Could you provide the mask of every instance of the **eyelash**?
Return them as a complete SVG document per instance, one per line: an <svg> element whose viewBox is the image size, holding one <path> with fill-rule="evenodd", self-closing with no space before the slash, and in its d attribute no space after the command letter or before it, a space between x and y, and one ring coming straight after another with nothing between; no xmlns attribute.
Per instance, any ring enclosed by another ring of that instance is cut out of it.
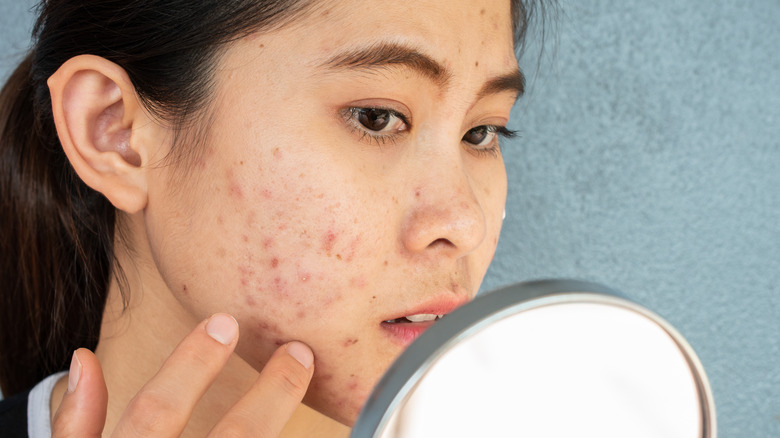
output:
<svg viewBox="0 0 780 438"><path fill-rule="evenodd" d="M390 108L376 107L351 107L343 110L342 115L353 131L360 135L360 141L372 142L379 146L385 145L389 140L394 143L396 139L401 133L397 132L388 134L379 133L371 130L360 122L359 118L363 115L363 111L370 110L375 110L385 112L389 115L398 119L407 128L402 132L407 132L410 125L407 118L402 114ZM477 129L484 128L488 135L494 134L501 137L510 139L514 138L518 135L518 131L512 130L500 125L480 125L469 130L467 134ZM500 151L499 139L495 138L490 142L488 147L477 147L472 143L470 143L469 151L480 157L488 156L497 157ZM465 142L466 133L464 136L461 141Z"/></svg>

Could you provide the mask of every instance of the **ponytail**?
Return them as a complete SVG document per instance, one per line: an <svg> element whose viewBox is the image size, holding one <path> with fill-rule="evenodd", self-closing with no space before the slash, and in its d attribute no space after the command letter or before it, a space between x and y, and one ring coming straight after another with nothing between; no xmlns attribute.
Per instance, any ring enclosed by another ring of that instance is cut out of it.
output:
<svg viewBox="0 0 780 438"><path fill-rule="evenodd" d="M115 211L106 199L83 184L70 166L57 138L50 107L41 111L36 104L47 90L35 86L31 73L32 59L30 54L13 73L0 93L0 386L6 397L27 389L47 375L67 368L73 351L79 346L95 349L113 262L113 236Z"/></svg>

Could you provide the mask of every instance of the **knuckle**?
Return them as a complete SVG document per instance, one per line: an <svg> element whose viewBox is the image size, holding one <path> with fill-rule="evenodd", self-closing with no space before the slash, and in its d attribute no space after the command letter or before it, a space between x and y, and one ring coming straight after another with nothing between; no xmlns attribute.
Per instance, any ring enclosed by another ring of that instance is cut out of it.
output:
<svg viewBox="0 0 780 438"><path fill-rule="evenodd" d="M125 415L128 421L128 425L140 436L149 436L167 431L173 431L182 427L182 417L176 408L177 404L175 401L156 392L148 390L143 390L133 398L128 405Z"/></svg>
<svg viewBox="0 0 780 438"><path fill-rule="evenodd" d="M246 436L243 429L232 425L222 426L211 434L210 437L219 438L240 438Z"/></svg>
<svg viewBox="0 0 780 438"><path fill-rule="evenodd" d="M278 367L269 370L272 380L283 393L295 398L302 398L308 387L309 380L308 376L301 372L297 372L287 368Z"/></svg>
<svg viewBox="0 0 780 438"><path fill-rule="evenodd" d="M180 345L177 349L176 353L182 361L192 366L207 368L213 367L215 356L212 352L204 351L203 347L194 342L187 342Z"/></svg>
<svg viewBox="0 0 780 438"><path fill-rule="evenodd" d="M212 432L208 437L221 438L244 438L250 436L249 430L241 425L232 423L230 424L220 425L218 429ZM253 436L263 436L254 432Z"/></svg>
<svg viewBox="0 0 780 438"><path fill-rule="evenodd" d="M248 418L243 418L244 421L236 416L227 415L220 423L209 435L209 438L230 438L263 437L273 437L274 435L271 428L267 424L254 421Z"/></svg>

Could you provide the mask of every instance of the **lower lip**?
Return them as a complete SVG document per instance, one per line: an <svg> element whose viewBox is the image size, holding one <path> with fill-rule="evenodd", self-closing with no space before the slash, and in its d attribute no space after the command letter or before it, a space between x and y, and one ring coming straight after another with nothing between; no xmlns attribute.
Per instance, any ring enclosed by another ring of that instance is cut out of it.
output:
<svg viewBox="0 0 780 438"><path fill-rule="evenodd" d="M381 325L393 338L406 347L419 337L423 332L433 325L436 321L425 321L427 322L405 323L394 323L382 322Z"/></svg>

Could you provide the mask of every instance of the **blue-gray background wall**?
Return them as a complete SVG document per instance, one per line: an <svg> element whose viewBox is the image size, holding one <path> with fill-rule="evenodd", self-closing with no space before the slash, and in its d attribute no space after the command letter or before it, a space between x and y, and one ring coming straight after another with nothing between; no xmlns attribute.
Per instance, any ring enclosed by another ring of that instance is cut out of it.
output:
<svg viewBox="0 0 780 438"><path fill-rule="evenodd" d="M530 75L531 92L515 109L512 127L521 129L521 138L504 146L511 186L504 232L484 290L520 280L545 277L573 277L597 281L620 290L664 316L686 336L700 356L714 388L721 437L780 437L780 144L780 1L672 0L565 0L564 13L558 18L558 43L547 45L547 55L536 75L536 57L523 63ZM27 46L32 19L30 0L0 0L0 77L6 78Z"/></svg>

